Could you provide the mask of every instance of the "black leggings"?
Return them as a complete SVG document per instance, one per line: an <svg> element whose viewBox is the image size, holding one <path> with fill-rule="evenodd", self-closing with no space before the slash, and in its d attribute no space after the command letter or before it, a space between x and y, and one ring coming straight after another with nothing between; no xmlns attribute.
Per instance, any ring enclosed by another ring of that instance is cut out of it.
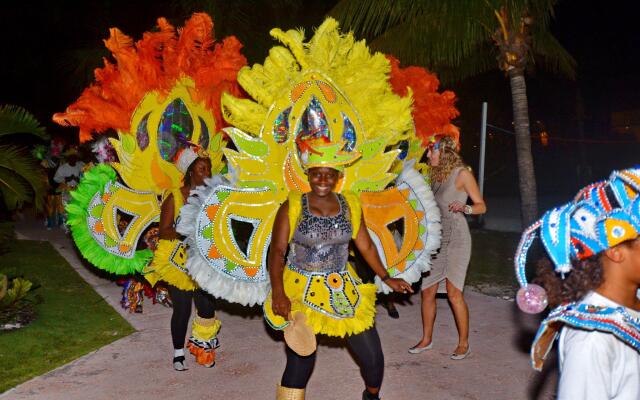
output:
<svg viewBox="0 0 640 400"><path fill-rule="evenodd" d="M215 298L201 289L197 289L194 291L187 291L179 289L172 285L167 285L173 304L173 310L171 320L171 332L174 349L181 349L184 347L187 329L192 307L192 299L195 304L197 315L202 318L213 318L215 315Z"/></svg>
<svg viewBox="0 0 640 400"><path fill-rule="evenodd" d="M377 388L381 387L384 369L384 358L379 337L376 329L374 327L359 334L346 337L347 346L353 351L360 368L366 387ZM285 387L302 389L305 388L312 372L315 363L316 355L315 351L312 355L304 357L298 355L288 347L286 347L287 360L287 364L280 384Z"/></svg>

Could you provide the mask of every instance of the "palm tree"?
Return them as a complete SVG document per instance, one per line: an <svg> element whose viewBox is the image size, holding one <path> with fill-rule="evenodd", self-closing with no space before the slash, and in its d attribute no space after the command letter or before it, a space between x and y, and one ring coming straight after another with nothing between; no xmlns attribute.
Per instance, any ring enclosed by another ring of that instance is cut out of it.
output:
<svg viewBox="0 0 640 400"><path fill-rule="evenodd" d="M549 70L573 79L575 75L575 61L553 36L549 28L556 0L361 0L341 0L331 12L345 27L371 39L371 45L377 50L396 55L405 62L423 65L436 72L444 83L462 79L497 68L504 71L510 82L516 139L516 148L523 222L528 225L536 219L538 211L535 176L531 144L525 76L525 72L537 62Z"/></svg>
<svg viewBox="0 0 640 400"><path fill-rule="evenodd" d="M2 105L0 109L0 197L9 211L21 207L26 203L33 203L38 210L42 209L44 196L46 189L46 180L37 162L24 147L9 142L9 135L27 133L43 139L49 138L44 129L33 115L21 107L10 105Z"/></svg>

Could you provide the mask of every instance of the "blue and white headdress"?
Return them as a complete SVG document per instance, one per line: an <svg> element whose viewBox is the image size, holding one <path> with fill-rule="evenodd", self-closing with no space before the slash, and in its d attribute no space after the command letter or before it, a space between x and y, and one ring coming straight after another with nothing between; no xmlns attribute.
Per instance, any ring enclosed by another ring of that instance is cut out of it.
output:
<svg viewBox="0 0 640 400"><path fill-rule="evenodd" d="M529 285L526 278L526 261L528 251L536 237L538 230L545 249L554 265L555 271L563 276L572 270L571 260L580 260L590 257L627 240L634 239L640 235L640 168L635 168L613 172L608 180L589 185L579 191L572 202L552 209L546 212L543 217L524 231L514 259L518 282L523 289Z"/></svg>

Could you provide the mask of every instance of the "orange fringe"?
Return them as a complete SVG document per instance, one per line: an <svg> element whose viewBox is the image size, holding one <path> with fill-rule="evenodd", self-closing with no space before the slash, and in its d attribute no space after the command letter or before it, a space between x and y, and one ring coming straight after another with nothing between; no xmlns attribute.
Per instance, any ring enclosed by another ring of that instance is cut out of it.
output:
<svg viewBox="0 0 640 400"><path fill-rule="evenodd" d="M390 82L395 93L401 96L406 96L409 87L413 92L413 116L416 128L416 134L426 146L431 137L436 134L444 134L453 138L459 144L459 129L450 122L460 114L455 106L456 96L452 91L445 91L440 94L437 90L440 84L436 76L424 68L415 66L400 68L399 60L388 54L387 58L391 64L391 73Z"/></svg>
<svg viewBox="0 0 640 400"><path fill-rule="evenodd" d="M237 82L237 71L248 63L240 51L242 44L233 35L216 44L213 34L213 21L206 13L195 13L180 30L176 30L164 17L157 20L158 30L144 33L142 39L136 42L116 28L110 29L110 37L104 41L106 47L112 52L116 65L105 59L103 68L95 69L95 83L83 91L79 99L64 112L54 114L53 119L59 125L80 127L80 142L91 140L92 134L114 129L130 133L130 119L136 107L146 93L154 90L166 95L178 79L186 75L194 79L196 87L194 100L204 102L215 118L218 130L227 125L222 117L220 102L222 92L226 91L237 97L242 97L243 93Z"/></svg>
<svg viewBox="0 0 640 400"><path fill-rule="evenodd" d="M206 350L200 347L196 346L191 343L187 343L187 347L191 354L194 355L198 364L209 367L215 363L215 349L210 350Z"/></svg>

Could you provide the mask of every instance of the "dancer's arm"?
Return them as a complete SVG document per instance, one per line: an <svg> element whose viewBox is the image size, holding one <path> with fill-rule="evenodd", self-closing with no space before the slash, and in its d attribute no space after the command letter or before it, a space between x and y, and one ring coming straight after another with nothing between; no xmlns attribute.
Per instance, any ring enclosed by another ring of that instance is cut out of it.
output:
<svg viewBox="0 0 640 400"><path fill-rule="evenodd" d="M449 206L449 210L453 212L461 212L476 215L480 215L486 213L486 204L481 194L476 180L472 173L466 169L462 169L456 178L456 188L459 190L465 191L468 195L472 202L468 210L465 210L466 204L456 201L452 202Z"/></svg>
<svg viewBox="0 0 640 400"><path fill-rule="evenodd" d="M173 240L178 238L178 235L175 229L174 224L174 212L175 214L174 205L173 194L170 194L164 201L162 204L161 209L159 227L159 231L160 239L167 240Z"/></svg>
<svg viewBox="0 0 640 400"><path fill-rule="evenodd" d="M360 252L365 260L375 273L390 287L396 292L407 293L413 293L411 285L402 279L398 278L390 278L381 261L375 245L371 239L364 220L364 213L363 215L359 231L354 242Z"/></svg>
<svg viewBox="0 0 640 400"><path fill-rule="evenodd" d="M279 209L276 215L273 227L271 242L268 257L268 267L271 284L272 296L272 311L276 314L288 319L291 303L284 291L283 276L285 261L285 257L288 245L290 230L288 216L288 200Z"/></svg>

